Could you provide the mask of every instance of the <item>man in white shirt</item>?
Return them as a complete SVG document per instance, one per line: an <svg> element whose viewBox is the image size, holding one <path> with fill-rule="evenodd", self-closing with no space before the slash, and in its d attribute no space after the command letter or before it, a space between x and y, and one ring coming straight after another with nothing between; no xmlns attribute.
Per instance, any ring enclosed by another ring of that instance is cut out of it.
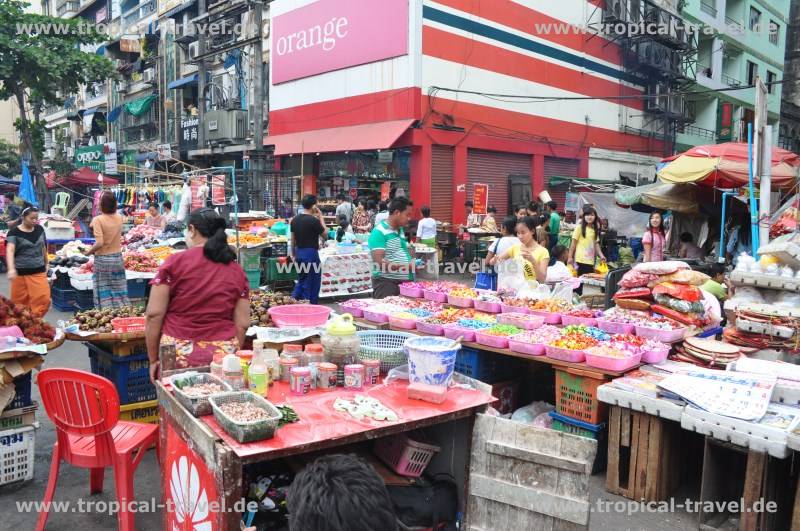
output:
<svg viewBox="0 0 800 531"><path fill-rule="evenodd" d="M344 194L339 194L338 199L339 203L336 209L336 215L337 219L341 216L345 216L348 222L352 222L353 215L354 211L353 205L347 198Z"/></svg>

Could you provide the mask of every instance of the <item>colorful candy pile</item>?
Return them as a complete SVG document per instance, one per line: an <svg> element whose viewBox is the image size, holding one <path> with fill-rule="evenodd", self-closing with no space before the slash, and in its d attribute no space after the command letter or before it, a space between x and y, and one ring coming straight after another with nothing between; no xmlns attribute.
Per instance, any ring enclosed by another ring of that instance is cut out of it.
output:
<svg viewBox="0 0 800 531"><path fill-rule="evenodd" d="M645 343L645 339L640 337L629 334L614 334L611 338L610 344L617 348L624 349L637 354Z"/></svg>
<svg viewBox="0 0 800 531"><path fill-rule="evenodd" d="M399 285L401 288L416 289L427 289L431 282L421 281L423 282L405 282Z"/></svg>
<svg viewBox="0 0 800 531"><path fill-rule="evenodd" d="M509 306L520 307L528 307L531 302L529 299L510 297L503 297L503 303Z"/></svg>
<svg viewBox="0 0 800 531"><path fill-rule="evenodd" d="M478 291L477 294L476 300L487 302L498 302L496 303L502 302L502 299L495 293L488 291Z"/></svg>
<svg viewBox="0 0 800 531"><path fill-rule="evenodd" d="M458 288L452 289L449 293L450 296L471 299L475 299L479 294L473 289L464 287L460 287Z"/></svg>
<svg viewBox="0 0 800 531"><path fill-rule="evenodd" d="M376 304L375 299L351 299L341 303L341 305L346 306L352 308L361 309L368 308Z"/></svg>
<svg viewBox="0 0 800 531"><path fill-rule="evenodd" d="M452 290L461 288L463 289L466 287L461 284L455 282L443 281L436 282L430 282L424 289L431 292L448 294Z"/></svg>
<svg viewBox="0 0 800 531"><path fill-rule="evenodd" d="M573 331L574 332L569 332L563 333L561 337L553 341L549 344L558 348L573 350L584 350L598 344L597 340L582 333Z"/></svg>
<svg viewBox="0 0 800 531"><path fill-rule="evenodd" d="M647 339L641 347L642 351L661 351L670 348L670 345L664 343L653 339Z"/></svg>
<svg viewBox="0 0 800 531"><path fill-rule="evenodd" d="M496 325L486 330L481 330L483 334L494 336L505 337L515 336L521 333L522 329L509 325Z"/></svg>
<svg viewBox="0 0 800 531"><path fill-rule="evenodd" d="M475 319L461 319L457 321L457 325L462 328L474 330L483 329L491 327L495 324L481 320Z"/></svg>
<svg viewBox="0 0 800 531"><path fill-rule="evenodd" d="M568 311L572 308L571 304L561 299L542 299L529 305L530 309L544 311L552 313L562 313Z"/></svg>
<svg viewBox="0 0 800 531"><path fill-rule="evenodd" d="M600 343L595 346L586 349L586 353L592 355L619 359L628 358L636 354L633 351L620 348L610 343Z"/></svg>
<svg viewBox="0 0 800 531"><path fill-rule="evenodd" d="M523 331L512 338L515 340L541 345L549 344L562 336L561 331L558 327L551 325L544 325L534 330Z"/></svg>
<svg viewBox="0 0 800 531"><path fill-rule="evenodd" d="M584 325L570 325L563 328L563 334L578 334L586 336L599 341L607 341L612 338L609 334L595 327L588 327Z"/></svg>
<svg viewBox="0 0 800 531"><path fill-rule="evenodd" d="M408 310L408 313L410 313L417 317L424 318L430 317L434 313L430 311L422 308L412 308Z"/></svg>
<svg viewBox="0 0 800 531"><path fill-rule="evenodd" d="M638 324L641 326L663 330L675 330L681 328L685 328L685 326L671 319L666 318L657 316L651 316L644 322Z"/></svg>
<svg viewBox="0 0 800 531"><path fill-rule="evenodd" d="M595 318L601 316L603 312L589 309L571 309L565 314L573 317L586 318Z"/></svg>
<svg viewBox="0 0 800 531"><path fill-rule="evenodd" d="M400 311L402 312L397 312L392 314L393 317L402 319L406 319L417 320L418 316L408 311Z"/></svg>
<svg viewBox="0 0 800 531"><path fill-rule="evenodd" d="M611 322L629 324L637 324L647 319L647 314L643 312L639 311L623 309L618 307L614 307L605 311L602 316L602 319Z"/></svg>

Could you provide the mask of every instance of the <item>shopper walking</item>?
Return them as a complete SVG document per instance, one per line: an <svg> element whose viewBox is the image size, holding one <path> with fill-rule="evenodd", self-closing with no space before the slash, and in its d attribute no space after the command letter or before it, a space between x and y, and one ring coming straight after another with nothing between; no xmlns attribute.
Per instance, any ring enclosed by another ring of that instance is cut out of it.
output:
<svg viewBox="0 0 800 531"><path fill-rule="evenodd" d="M664 260L664 254L666 247L666 239L663 224L663 219L661 213L657 212L651 212L648 222L648 227L642 238L642 242L644 249L644 262L659 262Z"/></svg>
<svg viewBox="0 0 800 531"><path fill-rule="evenodd" d="M6 258L8 267L7 275L11 285L11 299L15 304L19 304L30 309L32 314L37 317L43 317L48 312L51 302L50 287L46 276L47 254L46 237L43 229L38 223L38 209L28 204L21 212L19 216L20 223L11 229L7 234Z"/></svg>
<svg viewBox="0 0 800 531"><path fill-rule="evenodd" d="M15 202L15 195L13 192L4 193L5 203L5 209L4 213L7 219L7 223L9 230L20 223L20 217L22 209Z"/></svg>
<svg viewBox="0 0 800 531"><path fill-rule="evenodd" d="M367 212L369 216L370 224L371 228L374 228L376 225L376 217L378 212L377 209L377 204L375 200L371 199L367 201Z"/></svg>
<svg viewBox="0 0 800 531"><path fill-rule="evenodd" d="M245 273L236 261L236 253L227 243L226 221L211 208L201 208L190 213L187 220L186 240L189 250L171 255L162 265L153 280L147 310L146 341L150 366L151 379L157 379L160 365L164 362L166 370L209 365L214 359L219 360L227 354L234 354L243 343L246 330L250 323L249 286ZM168 353L174 359L167 359L161 353Z"/></svg>
<svg viewBox="0 0 800 531"><path fill-rule="evenodd" d="M389 214L388 219L380 223L372 232L369 239L369 245L373 261L373 298L380 299L390 296L399 295L399 284L414 279L414 268L404 229L407 225L411 214L412 203L404 197L392 199L388 208Z"/></svg>
<svg viewBox="0 0 800 531"><path fill-rule="evenodd" d="M123 218L117 212L117 202L115 196L110 192L103 192L100 201L101 214L93 219L90 225L96 242L86 254L95 255L93 276L94 282L94 303L96 308L111 308L129 305L126 276L122 251L122 234Z"/></svg>
<svg viewBox="0 0 800 531"><path fill-rule="evenodd" d="M319 250L320 237L326 232L321 212L317 206L317 197L310 194L303 197L301 204L303 212L292 219L290 226L292 237L292 250L293 258L298 270L298 280L293 291L293 297L297 299L309 300L313 305L318 303L321 284L321 276ZM348 218L343 214L339 214L339 218Z"/></svg>
<svg viewBox="0 0 800 531"><path fill-rule="evenodd" d="M557 211L557 203L551 200L547 204L547 208L549 215L548 221L549 235L549 244L548 248L551 250L554 249L558 242L561 220L561 218Z"/></svg>
<svg viewBox="0 0 800 531"><path fill-rule="evenodd" d="M346 215L344 216L347 217L348 221L352 222L353 217L354 213L354 209L353 205L349 200L345 194L339 194L338 199L339 203L337 207L335 212L337 219L342 215Z"/></svg>
<svg viewBox="0 0 800 531"><path fill-rule="evenodd" d="M436 248L437 223L435 219L431 217L430 207L424 206L420 209L423 217L417 224L416 241L429 247Z"/></svg>

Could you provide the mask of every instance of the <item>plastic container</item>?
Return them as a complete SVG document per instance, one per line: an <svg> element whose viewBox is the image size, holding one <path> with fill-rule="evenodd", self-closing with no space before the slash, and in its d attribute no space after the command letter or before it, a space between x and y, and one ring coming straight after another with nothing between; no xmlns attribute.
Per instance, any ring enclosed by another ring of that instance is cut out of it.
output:
<svg viewBox="0 0 800 531"><path fill-rule="evenodd" d="M237 359L239 358L240 365L242 369L243 377L244 375L245 388L249 388L249 368L253 358L254 354L253 350L240 350L236 352Z"/></svg>
<svg viewBox="0 0 800 531"><path fill-rule="evenodd" d="M290 372L292 368L298 366L298 360L295 358L279 358L280 374L280 382L290 383Z"/></svg>
<svg viewBox="0 0 800 531"><path fill-rule="evenodd" d="M454 371L456 356L461 347L444 338L424 336L417 336L406 339L404 346L408 353L409 377L410 382L420 382L432 385L448 385Z"/></svg>
<svg viewBox="0 0 800 531"><path fill-rule="evenodd" d="M264 398L249 392L232 392L212 396L209 400L216 420L219 424L232 438L241 443L251 442L259 440L269 439L273 437L281 416L280 411ZM239 422L227 416L218 406L232 402L251 402L267 412L269 416L266 419L252 422Z"/></svg>
<svg viewBox="0 0 800 531"><path fill-rule="evenodd" d="M299 363L303 357L303 346L296 344L285 344L284 343L280 358L292 358L297 359Z"/></svg>
<svg viewBox="0 0 800 531"><path fill-rule="evenodd" d="M375 441L374 452L386 464L399 475L410 477L420 477L436 453L440 451L440 447L429 443L416 441L401 433L396 435L380 438Z"/></svg>
<svg viewBox="0 0 800 531"><path fill-rule="evenodd" d="M243 390L245 387L244 371L240 360L235 354L228 354L222 359L223 379L234 391Z"/></svg>
<svg viewBox="0 0 800 531"><path fill-rule="evenodd" d="M581 350L577 350L555 347L547 344L545 347L546 356L550 358L568 362L577 363L584 362L586 358L585 351Z"/></svg>
<svg viewBox="0 0 800 531"><path fill-rule="evenodd" d="M641 360L642 363L655 364L660 363L666 360L668 356L670 351L669 347L665 348L652 350L642 351Z"/></svg>
<svg viewBox="0 0 800 531"><path fill-rule="evenodd" d="M549 324L556 325L561 324L562 318L562 314L558 313L549 312L540 310L530 310L529 312L530 314L540 316L544 318L544 323Z"/></svg>
<svg viewBox="0 0 800 531"><path fill-rule="evenodd" d="M604 375L571 369L562 370L556 368L555 387L555 399L556 411L561 414L587 423L598 424L606 420L608 409L607 405L598 399L597 390L605 382Z"/></svg>
<svg viewBox="0 0 800 531"><path fill-rule="evenodd" d="M526 314L530 313L529 308L522 306L515 306L506 304L501 302L501 313L521 313Z"/></svg>
<svg viewBox="0 0 800 531"><path fill-rule="evenodd" d="M497 320L498 324L512 325L527 330L533 330L540 327L544 324L544 319L543 317L530 314L510 313L507 313L498 315Z"/></svg>
<svg viewBox="0 0 800 531"><path fill-rule="evenodd" d="M475 329L469 329L458 326L455 322L450 324L443 325L444 336L449 339L456 340L461 337L463 342L475 342L476 338Z"/></svg>
<svg viewBox="0 0 800 531"><path fill-rule="evenodd" d="M381 364L379 360L364 360L361 362L365 369L364 385L369 386L378 384L380 379L380 366Z"/></svg>
<svg viewBox="0 0 800 531"><path fill-rule="evenodd" d="M463 346L456 356L455 370L459 373L474 379L487 383L493 383L498 382L512 378L515 374L519 366L516 359L499 354L487 351L474 349Z"/></svg>
<svg viewBox="0 0 800 531"><path fill-rule="evenodd" d="M404 345L405 341L415 335L407 332L380 330L367 330L357 332L360 342L360 349L358 353L358 361L373 359L381 361L381 373L385 375L393 368L407 364L408 360Z"/></svg>
<svg viewBox="0 0 800 531"><path fill-rule="evenodd" d="M460 297L451 295L447 295L447 301L450 305L462 308L473 308L475 300L470 298L464 297Z"/></svg>
<svg viewBox="0 0 800 531"><path fill-rule="evenodd" d="M485 301L479 300L475 300L474 305L475 309L487 313L501 313L502 309L501 303L497 302Z"/></svg>
<svg viewBox="0 0 800 531"><path fill-rule="evenodd" d="M633 334L635 330L635 325L633 324L610 321L599 318L597 320L597 327L602 330L610 334Z"/></svg>
<svg viewBox="0 0 800 531"><path fill-rule="evenodd" d="M384 324L389 322L389 317L386 313L377 312L365 309L363 311L363 317L369 321L378 324Z"/></svg>
<svg viewBox="0 0 800 531"><path fill-rule="evenodd" d="M183 377L179 375L172 378L172 383L176 400L194 416L197 417L208 415L212 413L211 405L208 400L211 395L197 396L191 396L185 393L183 389L190 386L203 383L213 383L218 385L223 389L219 392L230 392L232 389L229 384L213 375L206 373L199 373Z"/></svg>
<svg viewBox="0 0 800 531"><path fill-rule="evenodd" d="M593 355L590 350L585 352L586 364L589 366L612 371L625 371L639 364L641 359L641 353L632 355L622 358L618 358L594 354Z"/></svg>
<svg viewBox="0 0 800 531"><path fill-rule="evenodd" d="M336 365L332 363L324 362L317 367L316 386L319 389L334 390L337 386L337 373L338 369Z"/></svg>
<svg viewBox="0 0 800 531"><path fill-rule="evenodd" d="M268 393L270 381L269 369L263 346L255 351L248 370L248 386L249 390L261 396L266 397Z"/></svg>
<svg viewBox="0 0 800 531"><path fill-rule="evenodd" d="M129 299L145 298L148 284L148 280L140 278L138 279L131 279L127 280L127 287L128 295Z"/></svg>
<svg viewBox="0 0 800 531"><path fill-rule="evenodd" d="M342 312L351 314L355 318L360 318L364 316L363 310L364 309L348 305L345 303L339 303L339 307Z"/></svg>
<svg viewBox="0 0 800 531"><path fill-rule="evenodd" d="M664 343L671 343L683 340L686 329L685 327L678 328L673 330L666 330L653 328L642 326L635 326L635 332L637 336L649 339L652 339L660 341Z"/></svg>
<svg viewBox="0 0 800 531"><path fill-rule="evenodd" d="M126 404L156 399L156 389L149 377L149 362L147 354L124 356L115 356L89 343L87 345L89 353L91 372L107 378L113 382L120 397L120 404Z"/></svg>
<svg viewBox="0 0 800 531"><path fill-rule="evenodd" d="M414 287L403 284L400 284L399 289L400 295L412 298L423 298L424 294L423 292L423 288L419 287Z"/></svg>
<svg viewBox="0 0 800 531"><path fill-rule="evenodd" d="M290 369L290 393L296 395L303 395L308 394L311 388L311 380L312 376L310 367L294 367Z"/></svg>
<svg viewBox="0 0 800 531"><path fill-rule="evenodd" d="M344 366L356 363L361 347L361 342L352 318L351 314L344 314L333 318L322 335L321 342L324 349L325 360L336 365L338 369L337 377L339 385L344 385Z"/></svg>
<svg viewBox="0 0 800 531"><path fill-rule="evenodd" d="M508 348L509 344L509 338L506 336L499 336L487 334L479 330L475 332L476 342L479 344L496 348Z"/></svg>
<svg viewBox="0 0 800 531"><path fill-rule="evenodd" d="M311 327L324 325L327 321L331 313L331 309L321 305L299 304L272 307L268 311L269 315L277 327L289 327L296 326Z"/></svg>
<svg viewBox="0 0 800 531"><path fill-rule="evenodd" d="M35 443L35 428L31 425L0 432L0 463L4 463L0 470L0 485L4 485L33 479L34 471Z"/></svg>
<svg viewBox="0 0 800 531"><path fill-rule="evenodd" d="M549 414L553 420L552 429L565 433L599 440L606 425L605 423L595 424L586 423L560 414L551 410Z"/></svg>
<svg viewBox="0 0 800 531"><path fill-rule="evenodd" d="M427 300L440 303L445 303L448 299L448 294L425 289L423 291L423 297Z"/></svg>
<svg viewBox="0 0 800 531"><path fill-rule="evenodd" d="M389 323L392 328L398 328L406 330L412 330L416 329L417 319L405 318L398 317L394 316L389 316Z"/></svg>
<svg viewBox="0 0 800 531"><path fill-rule="evenodd" d="M596 318L589 318L583 317L573 316L566 314L561 314L561 324L567 326L572 325L597 326L598 322Z"/></svg>
<svg viewBox="0 0 800 531"><path fill-rule="evenodd" d="M416 323L416 330L422 333L430 335L438 336L442 336L444 333L444 325L440 324L428 323L423 320L418 320Z"/></svg>
<svg viewBox="0 0 800 531"><path fill-rule="evenodd" d="M120 411L119 420L144 423L149 424L159 424L159 409L158 400L147 401L120 406Z"/></svg>
<svg viewBox="0 0 800 531"><path fill-rule="evenodd" d="M359 363L360 364L349 364L344 367L344 387L349 389L360 390L364 387L366 371L364 365Z"/></svg>
<svg viewBox="0 0 800 531"><path fill-rule="evenodd" d="M514 339L514 336L509 338L508 347L510 351L533 356L540 356L545 355L545 345L530 343L526 341L519 341Z"/></svg>

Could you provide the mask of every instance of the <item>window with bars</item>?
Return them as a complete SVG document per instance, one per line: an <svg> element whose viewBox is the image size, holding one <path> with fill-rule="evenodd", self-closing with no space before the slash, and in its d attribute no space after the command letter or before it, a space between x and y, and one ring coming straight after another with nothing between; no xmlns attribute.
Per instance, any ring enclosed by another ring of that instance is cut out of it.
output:
<svg viewBox="0 0 800 531"><path fill-rule="evenodd" d="M780 31L780 27L778 23L771 19L769 27L769 42L772 44L777 46L779 43Z"/></svg>
<svg viewBox="0 0 800 531"><path fill-rule="evenodd" d="M748 85L754 85L755 81L758 74L758 65L750 61L747 61L747 81Z"/></svg>
<svg viewBox="0 0 800 531"><path fill-rule="evenodd" d="M766 77L767 79L767 92L770 94L774 93L773 92L773 87L776 80L777 74L771 71L767 71Z"/></svg>
<svg viewBox="0 0 800 531"><path fill-rule="evenodd" d="M753 7L750 7L749 26L750 31L759 31L759 27L761 18L761 11Z"/></svg>

